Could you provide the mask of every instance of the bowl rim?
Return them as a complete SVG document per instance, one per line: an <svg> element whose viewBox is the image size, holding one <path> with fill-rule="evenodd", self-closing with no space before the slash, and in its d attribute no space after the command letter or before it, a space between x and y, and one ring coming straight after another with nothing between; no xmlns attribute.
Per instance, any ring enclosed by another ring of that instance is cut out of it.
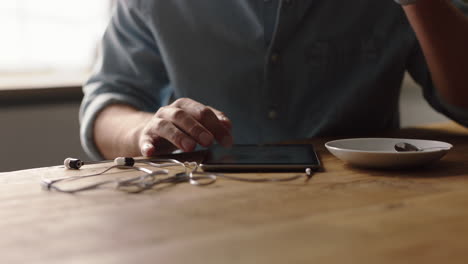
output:
<svg viewBox="0 0 468 264"><path fill-rule="evenodd" d="M339 139L326 142L324 145L328 150L334 150L343 152L354 153L366 153L377 154L398 155L410 155L427 153L440 152L447 152L453 148L452 144L446 142L434 140L418 139L395 138L365 137L367 138L351 138ZM421 151L415 151L401 152L393 151L371 150L363 150L344 148L337 147L330 145L340 141L359 141L361 140L399 140L403 141L407 140L416 141L428 141L440 143L447 145L438 149L434 147L436 149L424 149Z"/></svg>

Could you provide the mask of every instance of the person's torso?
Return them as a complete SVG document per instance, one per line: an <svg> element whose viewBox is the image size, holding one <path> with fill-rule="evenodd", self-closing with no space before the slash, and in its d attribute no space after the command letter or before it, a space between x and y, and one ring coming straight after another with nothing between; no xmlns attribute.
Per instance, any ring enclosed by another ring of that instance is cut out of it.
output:
<svg viewBox="0 0 468 264"><path fill-rule="evenodd" d="M238 143L268 142L322 135L367 133L397 127L399 122L398 111L399 91L408 56L415 43L415 38L401 8L391 0L330 1L286 0L279 3L274 0L228 0L206 1L178 0L140 0L140 9L148 19L147 23L161 52L175 97L188 97L224 111L234 122L234 134Z"/></svg>

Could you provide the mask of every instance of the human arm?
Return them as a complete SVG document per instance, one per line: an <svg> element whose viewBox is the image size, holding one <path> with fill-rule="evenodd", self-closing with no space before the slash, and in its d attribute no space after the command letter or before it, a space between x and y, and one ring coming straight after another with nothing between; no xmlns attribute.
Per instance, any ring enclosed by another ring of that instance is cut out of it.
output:
<svg viewBox="0 0 468 264"><path fill-rule="evenodd" d="M151 30L146 24L148 18L141 10L139 1L118 1L116 9L102 42L102 51L94 73L84 88L85 95L80 110L81 129L80 134L83 146L86 151L93 159L112 158L119 156L131 156L150 155L167 152L176 148L180 148L187 151L192 150L195 146L183 147L181 133L192 136L188 139L206 146L200 138L200 126L188 127L185 123L190 121L189 115L199 123L204 123L207 117L210 123L202 125L212 135L210 144L216 139L225 145L229 145L232 140L229 129L230 121L221 117L215 120L214 117L220 116L220 112L190 100L178 100L173 104L166 106L172 93L171 85L163 59ZM180 116L180 111L173 108L183 109L184 115ZM173 133L178 134L177 138L173 138ZM162 125L160 119L166 120ZM143 148L149 144L153 146ZM192 125L196 123L192 119Z"/></svg>
<svg viewBox="0 0 468 264"><path fill-rule="evenodd" d="M231 122L222 112L187 98L182 98L167 106L162 107L154 114L137 110L129 105L121 104L113 104L103 109L96 119L94 129L94 137L98 148L103 156L110 159L119 156L150 156L163 153L167 153L177 148L187 151L193 151L196 145L209 146L216 140L224 146L232 145Z"/></svg>
<svg viewBox="0 0 468 264"><path fill-rule="evenodd" d="M416 4L404 6L404 10L416 34L431 73L432 82L433 81L438 93L444 101L457 107L468 110L468 83L466 76L468 69L468 18L448 0L418 0Z"/></svg>

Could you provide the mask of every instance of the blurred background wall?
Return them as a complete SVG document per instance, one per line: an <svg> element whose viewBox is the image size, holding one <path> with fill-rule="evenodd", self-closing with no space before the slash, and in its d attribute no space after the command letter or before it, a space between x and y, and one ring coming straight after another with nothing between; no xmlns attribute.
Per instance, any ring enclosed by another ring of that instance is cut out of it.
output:
<svg viewBox="0 0 468 264"><path fill-rule="evenodd" d="M78 121L78 109L79 105L78 100L74 101L70 101L64 102L36 103L13 105L1 105L0 110L1 129L0 134L0 172L7 171L62 164L65 157L86 157L81 148L78 135L79 126Z"/></svg>
<svg viewBox="0 0 468 264"><path fill-rule="evenodd" d="M0 43L0 172L61 164L66 157L87 158L80 146L78 115L79 105L82 95L80 86L89 74L95 57L97 44L108 21L112 3L108 0L87 0L73 1L51 0L1 0L0 5L0 32L5 36ZM422 98L420 89L408 78L403 87L401 104L402 126L408 126L447 120L446 118L433 111Z"/></svg>
<svg viewBox="0 0 468 264"><path fill-rule="evenodd" d="M86 157L80 146L78 135L78 109L82 94L80 87L91 71L98 48L98 43L109 20L113 0L84 0L74 1L52 0L1 0L0 5L0 30L2 37L0 44L0 171L6 171L61 164L67 156Z"/></svg>

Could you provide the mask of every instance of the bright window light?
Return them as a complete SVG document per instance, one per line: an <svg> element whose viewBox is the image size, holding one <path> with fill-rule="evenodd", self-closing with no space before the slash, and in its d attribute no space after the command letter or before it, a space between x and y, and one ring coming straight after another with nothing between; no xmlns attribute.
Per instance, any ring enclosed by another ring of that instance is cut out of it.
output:
<svg viewBox="0 0 468 264"><path fill-rule="evenodd" d="M0 31L2 35L0 43L0 74L60 71L82 71L89 70L94 60L98 43L108 22L110 13L110 0L23 0L0 0Z"/></svg>

